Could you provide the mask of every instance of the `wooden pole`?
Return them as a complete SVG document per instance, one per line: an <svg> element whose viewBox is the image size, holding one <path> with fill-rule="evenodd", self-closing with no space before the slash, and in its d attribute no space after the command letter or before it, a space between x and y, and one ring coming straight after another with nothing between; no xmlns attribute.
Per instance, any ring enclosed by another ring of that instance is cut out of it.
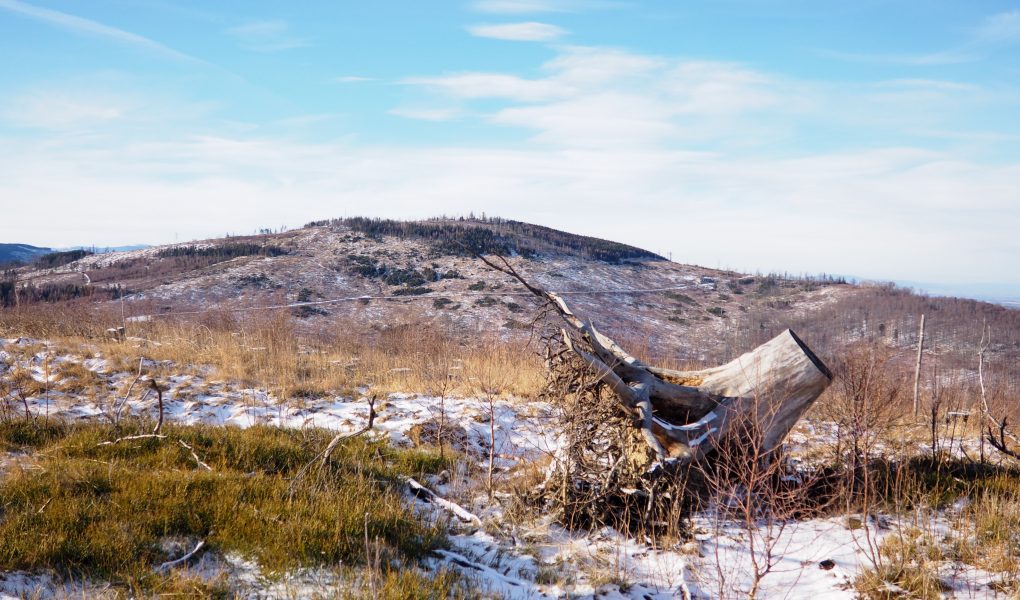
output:
<svg viewBox="0 0 1020 600"><path fill-rule="evenodd" d="M915 373L913 395L913 412L915 419L919 414L919 386L925 330L925 315L922 314L920 320L917 354L915 369Z"/></svg>
<svg viewBox="0 0 1020 600"><path fill-rule="evenodd" d="M987 348L990 344L990 329L987 324L987 319L985 319L982 326L982 336L979 344L978 359L978 373L982 407L981 406L982 418L979 426L980 452L980 458L982 465L985 461L985 437L983 431L986 422L989 418L989 410L983 373L984 354Z"/></svg>

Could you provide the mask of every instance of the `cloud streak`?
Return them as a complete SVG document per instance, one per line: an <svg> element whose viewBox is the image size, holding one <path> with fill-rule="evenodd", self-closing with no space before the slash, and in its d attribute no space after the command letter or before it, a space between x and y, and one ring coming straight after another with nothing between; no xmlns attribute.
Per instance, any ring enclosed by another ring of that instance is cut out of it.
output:
<svg viewBox="0 0 1020 600"><path fill-rule="evenodd" d="M992 44L1010 44L1020 42L1020 9L989 16L978 30L976 36L979 41Z"/></svg>
<svg viewBox="0 0 1020 600"><path fill-rule="evenodd" d="M467 28L472 36L502 40L539 42L552 41L559 39L567 34L567 30L554 25L538 22L522 22L520 23L509 23L489 25L475 25Z"/></svg>
<svg viewBox="0 0 1020 600"><path fill-rule="evenodd" d="M985 58L998 47L1020 43L1020 9L988 16L980 26L972 30L968 39L948 49L934 52L910 54L874 54L825 50L819 50L820 55L845 61L882 64L928 67L962 64L980 61Z"/></svg>
<svg viewBox="0 0 1020 600"><path fill-rule="evenodd" d="M424 87L460 99L500 98L528 102L546 100L571 94L571 88L564 82L552 80L522 78L514 75L497 73L463 73L448 76L411 78L403 80L404 84Z"/></svg>
<svg viewBox="0 0 1020 600"><path fill-rule="evenodd" d="M434 108L412 107L396 107L389 110L388 113L397 116L410 119L435 122L448 121L458 117L460 112L458 108Z"/></svg>
<svg viewBox="0 0 1020 600"><path fill-rule="evenodd" d="M143 36L107 25L85 18L59 11L37 6L16 0L0 0L0 9L24 16L76 34L102 38L175 60L210 66L207 62Z"/></svg>
<svg viewBox="0 0 1020 600"><path fill-rule="evenodd" d="M600 10L620 7L622 3L606 0L477 0L469 5L474 11L497 14L557 13L562 12L579 12L587 10Z"/></svg>
<svg viewBox="0 0 1020 600"><path fill-rule="evenodd" d="M268 21L252 21L226 29L226 33L237 41L242 48L257 52L271 53L309 46L312 44L310 39L294 35L288 23L276 20Z"/></svg>
<svg viewBox="0 0 1020 600"><path fill-rule="evenodd" d="M930 53L908 54L874 54L825 50L820 50L819 55L849 62L901 65L908 66L938 66L962 64L978 61L982 55L967 46L955 49Z"/></svg>

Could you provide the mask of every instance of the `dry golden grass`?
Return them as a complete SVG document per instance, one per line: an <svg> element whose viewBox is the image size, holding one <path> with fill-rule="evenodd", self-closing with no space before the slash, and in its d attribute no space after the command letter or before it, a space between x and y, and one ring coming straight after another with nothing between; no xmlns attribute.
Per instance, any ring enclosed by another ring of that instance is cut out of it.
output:
<svg viewBox="0 0 1020 600"><path fill-rule="evenodd" d="M56 369L56 374L58 378L57 385L58 389L62 392L72 394L80 394L92 389L101 382L100 378L93 372L80 363L76 362L63 362Z"/></svg>
<svg viewBox="0 0 1020 600"><path fill-rule="evenodd" d="M908 528L899 535L891 535L879 550L882 556L881 562L872 569L866 570L855 582L857 591L865 598L879 600L905 597L936 600L942 597L943 585L939 577L939 566L945 558L938 540L929 533L917 528Z"/></svg>
<svg viewBox="0 0 1020 600"><path fill-rule="evenodd" d="M1000 573L1016 588L1016 592L1020 594L1020 544L1020 482L1000 479L1002 489L996 492L983 494L971 503L960 516L957 527L963 534L958 543L958 552L962 561L991 572Z"/></svg>
<svg viewBox="0 0 1020 600"><path fill-rule="evenodd" d="M159 377L191 371L211 379L236 381L271 391L281 400L336 394L351 395L364 385L377 393L414 392L442 395L473 395L491 392L501 396L534 397L542 390L545 380L544 366L534 347L489 336L457 339L452 332L436 328L401 326L378 332L351 334L341 325L313 336L297 333L288 312L258 313L242 318L227 312L206 314L195 320L163 319L127 325L128 340L120 343L105 334L109 319L101 313L83 313L70 309L54 310L54 314L37 310L0 313L0 337L36 337L56 342L61 350L105 357L113 370L135 372L142 358L158 363L146 367L145 373ZM89 379L84 373L72 373L68 385L87 385ZM65 322L69 319L78 321L72 326Z"/></svg>
<svg viewBox="0 0 1020 600"><path fill-rule="evenodd" d="M952 581L954 571L965 565L993 574L992 586L1006 597L1016 597L1020 592L1020 471L1008 466L973 463L967 460L917 458L899 466L885 498L878 505L898 517L899 521L881 544L875 564L860 574L854 584L864 598L889 598L900 597L939 598Z"/></svg>
<svg viewBox="0 0 1020 600"><path fill-rule="evenodd" d="M46 392L49 387L46 383L34 379L30 371L22 368L14 368L8 375L9 386L16 395L20 397L32 397Z"/></svg>

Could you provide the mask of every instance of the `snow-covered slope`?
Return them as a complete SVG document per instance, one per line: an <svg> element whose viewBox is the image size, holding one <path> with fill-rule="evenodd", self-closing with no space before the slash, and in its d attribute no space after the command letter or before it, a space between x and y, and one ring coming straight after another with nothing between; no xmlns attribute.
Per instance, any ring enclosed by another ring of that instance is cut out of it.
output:
<svg viewBox="0 0 1020 600"><path fill-rule="evenodd" d="M330 321L356 328L377 328L403 324L434 323L456 331L487 332L507 336L521 333L533 316L534 299L514 281L492 270L466 252L458 252L425 237L367 234L342 224L311 226L286 233L188 243L97 255L51 270L25 270L18 278L35 285L67 283L102 289L120 286L128 291L125 301L126 312L133 316L184 313L225 308L240 310L303 303L292 311L308 328L324 327ZM575 238L556 231L558 245L545 244L542 251L510 258L520 272L538 285L564 293L577 312L623 338L636 337L683 360L714 360L693 348L713 346L746 315L783 312L782 319L768 319L770 329L781 330L796 311L809 311L851 290L849 285L783 285L781 304L775 304L775 295L757 293L764 287L779 289L774 280L671 262L649 253L614 261L601 260L561 242ZM228 255L249 252L238 257L210 256L221 250Z"/></svg>

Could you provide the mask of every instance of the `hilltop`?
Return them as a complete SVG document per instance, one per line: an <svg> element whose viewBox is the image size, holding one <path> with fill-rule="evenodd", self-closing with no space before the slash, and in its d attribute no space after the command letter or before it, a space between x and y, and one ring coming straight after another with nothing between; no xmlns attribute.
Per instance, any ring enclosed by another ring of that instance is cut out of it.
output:
<svg viewBox="0 0 1020 600"><path fill-rule="evenodd" d="M412 222L352 218L317 221L293 231L207 240L77 257L64 264L26 266L15 271L21 298L15 299L9 275L6 290L0 289L0 304L123 300L125 316L186 315L225 309L240 311L300 304L289 309L301 330L312 332L338 327L364 333L402 326L439 327L470 337L485 333L508 337L528 335L535 304L514 282L484 266L471 252L505 255L528 277L545 288L565 293L575 310L623 340L638 340L643 351L654 357L699 364L726 361L792 326L826 355L862 339L879 338L906 363L916 343L919 315L928 314L929 339L944 371L973 378L981 323L986 320L995 332L989 355L993 364L1020 356L1020 312L978 301L918 295L889 284L850 285L840 278L739 273L674 262L640 248L521 222L498 219L440 219ZM1016 374L1005 375L1015 385Z"/></svg>

